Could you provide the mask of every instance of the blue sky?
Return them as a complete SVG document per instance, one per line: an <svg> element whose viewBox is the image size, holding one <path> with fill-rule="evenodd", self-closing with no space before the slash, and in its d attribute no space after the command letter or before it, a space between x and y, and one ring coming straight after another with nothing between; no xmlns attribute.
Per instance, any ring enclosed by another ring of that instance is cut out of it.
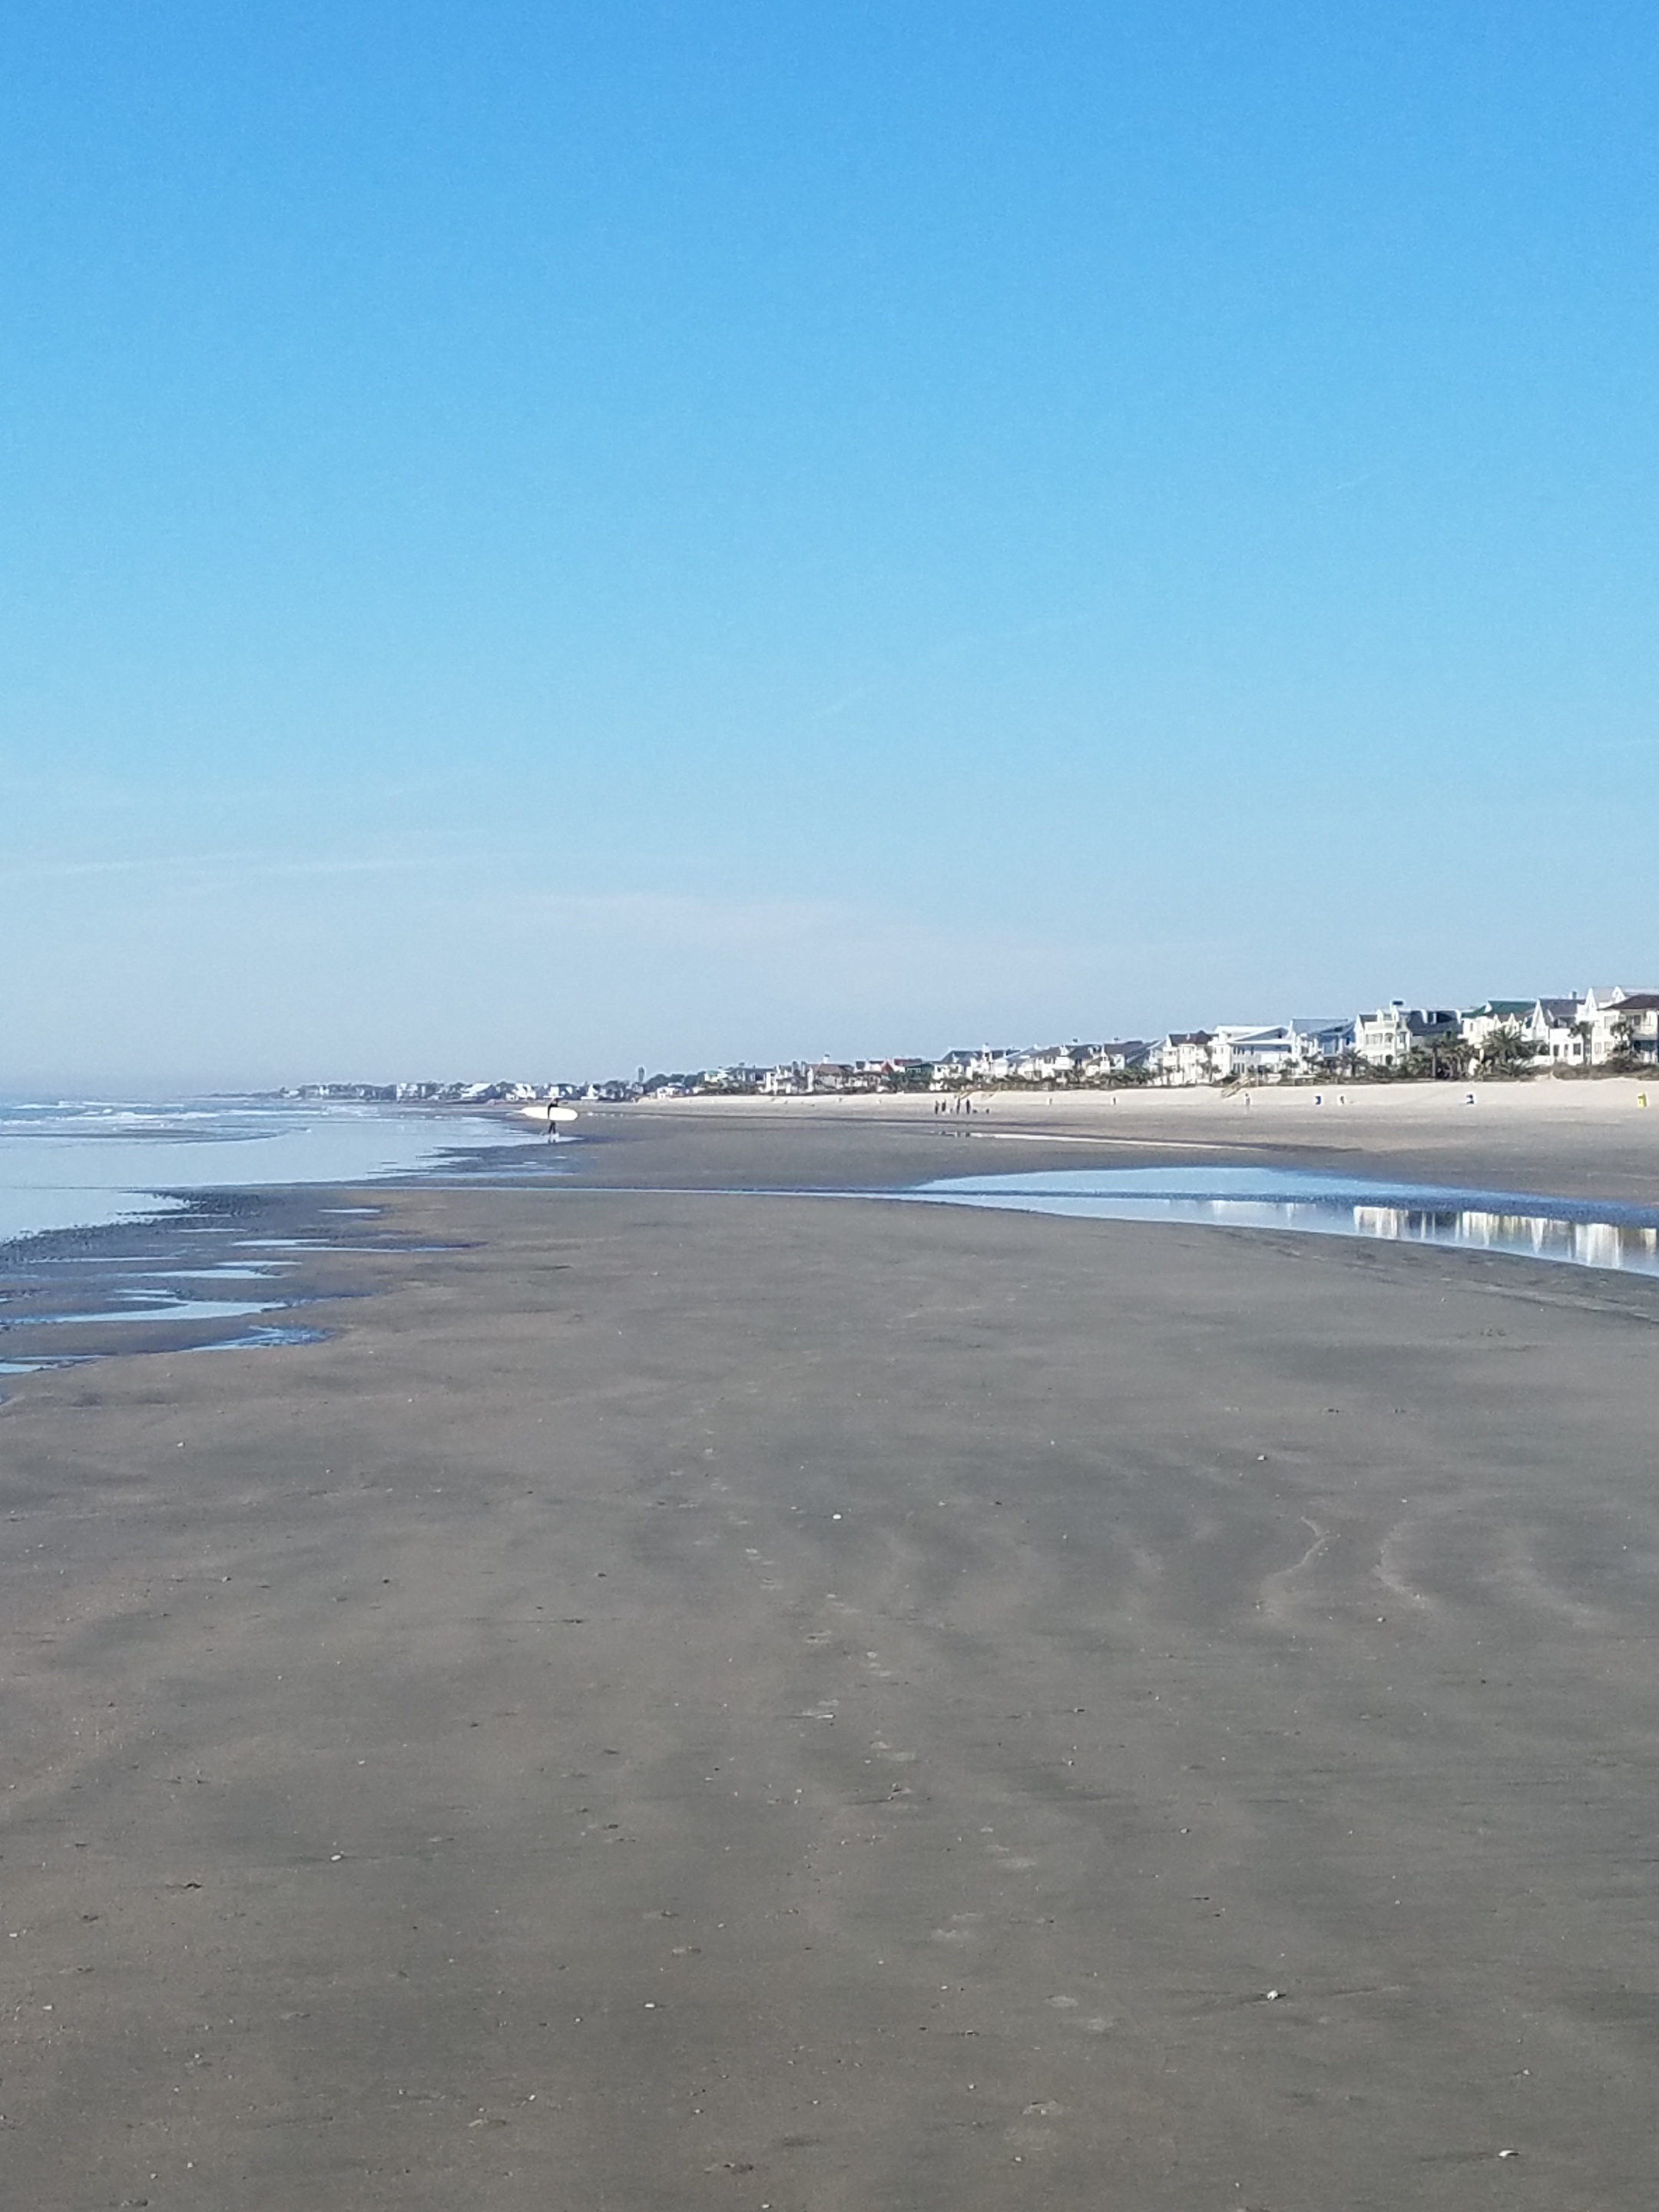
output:
<svg viewBox="0 0 1659 2212"><path fill-rule="evenodd" d="M0 19L0 783L8 916L0 1091L468 1072L557 1073L1085 1036L1659 977L1655 903L1659 17L1638 6L793 3L26 4Z"/></svg>

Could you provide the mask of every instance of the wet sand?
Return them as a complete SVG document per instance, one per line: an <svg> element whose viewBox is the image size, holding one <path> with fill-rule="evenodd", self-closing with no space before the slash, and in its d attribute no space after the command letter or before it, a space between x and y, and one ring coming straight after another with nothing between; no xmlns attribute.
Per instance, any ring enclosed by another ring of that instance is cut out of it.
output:
<svg viewBox="0 0 1659 2212"><path fill-rule="evenodd" d="M875 1200L717 1194L738 1183L809 1189L1086 1160L1086 1147L1004 1145L901 1115L648 1112L599 1118L571 1188L400 1193L386 1218L404 1240L462 1249L314 1259L339 1290L331 1342L277 1352L125 1358L19 1380L0 1416L4 1755L0 2166L9 2201L36 2207L915 2208L1637 2207L1659 2196L1652 2111L1659 2021L1656 1434L1659 1433L1659 1284L1528 1261L1376 1244L905 1208ZM1448 1133L1442 1116L1401 1140L1444 1176L1646 1196L1659 1127ZM1250 1138L1306 1159L1332 1140L1290 1126Z"/></svg>

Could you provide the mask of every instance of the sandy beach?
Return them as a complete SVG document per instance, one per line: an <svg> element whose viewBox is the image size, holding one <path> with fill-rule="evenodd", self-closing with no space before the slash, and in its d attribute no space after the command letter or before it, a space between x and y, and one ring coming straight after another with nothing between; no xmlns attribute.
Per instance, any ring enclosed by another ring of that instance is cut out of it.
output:
<svg viewBox="0 0 1659 2212"><path fill-rule="evenodd" d="M18 2206L264 2212L470 2207L928 2212L1010 2207L1288 2212L1406 2206L1633 2212L1659 2197L1652 2088L1659 2049L1659 1282L1522 1260L1362 1243L916 1208L860 1196L934 1175L1171 1158L1193 1143L1310 1164L1363 1158L1445 1180L1638 1199L1659 1197L1659 1119L1626 1084L1379 1094L1337 1108L1288 1097L997 1102L970 1129L917 1102L655 1106L587 1116L567 1186L398 1192L386 1218L420 1252L321 1255L332 1340L283 1351L126 1358L16 1379L0 1415L4 1754L0 2172Z"/></svg>
<svg viewBox="0 0 1659 2212"><path fill-rule="evenodd" d="M805 1180L906 1182L921 1174L1014 1171L1031 1165L1130 1164L1143 1155L1174 1163L1196 1154L1283 1161L1340 1170L1364 1162L1422 1179L1639 1200L1659 1197L1659 1079L1306 1086L973 1092L969 1115L927 1096L850 1095L832 1099L708 1099L648 1103L618 1115L586 1109L583 1127L622 1129L665 1116L675 1129L699 1127L706 1140L685 1171L705 1180L718 1161L738 1182L787 1181L792 1170ZM836 1154L832 1133L880 1126L889 1135L885 1152ZM924 1167L898 1138L936 1138L974 1146L972 1155L927 1152ZM811 1145L772 1154L771 1143L802 1124L812 1128ZM1034 1158L1030 1150L1043 1137L1058 1141L1051 1161Z"/></svg>

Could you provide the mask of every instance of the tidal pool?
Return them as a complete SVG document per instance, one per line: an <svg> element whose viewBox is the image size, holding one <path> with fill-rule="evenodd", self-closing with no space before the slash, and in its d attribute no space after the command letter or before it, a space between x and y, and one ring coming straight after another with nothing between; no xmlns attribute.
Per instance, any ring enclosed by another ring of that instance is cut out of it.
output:
<svg viewBox="0 0 1659 2212"><path fill-rule="evenodd" d="M940 1179L915 1188L910 1197L926 1202L1068 1216L1370 1238L1498 1252L1598 1267L1659 1275L1659 1209L1622 1203L1436 1186L1273 1168L1183 1166L1139 1170L1081 1170Z"/></svg>

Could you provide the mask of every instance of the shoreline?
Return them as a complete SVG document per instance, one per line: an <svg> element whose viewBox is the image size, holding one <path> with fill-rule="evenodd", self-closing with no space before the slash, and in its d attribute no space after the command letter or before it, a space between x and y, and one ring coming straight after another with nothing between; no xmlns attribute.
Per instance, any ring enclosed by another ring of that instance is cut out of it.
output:
<svg viewBox="0 0 1659 2212"><path fill-rule="evenodd" d="M252 1094L147 1102L60 1099L52 1103L0 1101L0 1256L36 1240L107 1228L138 1230L207 1193L325 1187L456 1164L482 1148L497 1150L529 1139L499 1114L451 1105L398 1107L346 1101L307 1103Z"/></svg>
<svg viewBox="0 0 1659 2212"><path fill-rule="evenodd" d="M563 1172L564 1166L503 1126L501 1143L436 1155L432 1164L374 1178L165 1188L135 1194L135 1210L114 1218L61 1223L0 1241L0 1377L132 1356L280 1347L329 1326L327 1308L337 1295L319 1289L318 1260L357 1249L396 1250L379 1225L392 1194L407 1188L502 1178L534 1183ZM157 1164L167 1163L167 1147L157 1145Z"/></svg>
<svg viewBox="0 0 1659 2212"><path fill-rule="evenodd" d="M1494 1085L1473 1112L1448 1085L1381 1086L1326 1111L1307 1094L1281 1087L1249 1108L1233 1094L1194 1091L976 1097L975 1114L939 1114L932 1097L854 1094L819 1098L650 1101L588 1107L573 1134L550 1146L526 1137L516 1108L493 1115L503 1141L362 1186L349 1181L154 1192L160 1210L113 1221L41 1230L0 1246L0 1372L178 1350L252 1347L234 1314L135 1310L119 1326L110 1301L133 1297L135 1280L161 1294L201 1275L204 1237L217 1240L222 1268L244 1257L239 1245L258 1221L294 1248L271 1266L271 1311L328 1304L311 1285L310 1255L351 1243L351 1213L380 1208L398 1188L553 1178L573 1186L625 1187L632 1177L665 1182L655 1156L694 1134L760 1177L706 1178L704 1188L791 1190L802 1145L825 1163L819 1190L854 1194L874 1161L876 1188L896 1192L947 1176L1205 1161L1289 1166L1329 1176L1354 1175L1360 1163L1475 1200L1495 1193L1588 1206L1659 1207L1659 1115L1648 1122L1640 1081L1614 1079L1558 1089L1595 1092L1591 1100L1522 1107L1517 1085Z"/></svg>

